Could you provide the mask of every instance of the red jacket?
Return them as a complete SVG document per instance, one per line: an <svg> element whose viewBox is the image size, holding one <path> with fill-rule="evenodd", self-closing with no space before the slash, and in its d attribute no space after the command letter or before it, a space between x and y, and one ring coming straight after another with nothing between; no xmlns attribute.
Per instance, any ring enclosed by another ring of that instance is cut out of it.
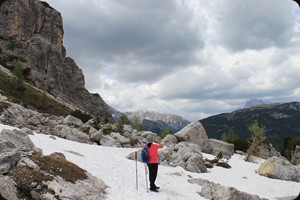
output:
<svg viewBox="0 0 300 200"><path fill-rule="evenodd" d="M149 149L147 144L146 146L149 158L149 163L153 163L154 164L159 163L158 153L159 145L160 144L152 143L151 147Z"/></svg>

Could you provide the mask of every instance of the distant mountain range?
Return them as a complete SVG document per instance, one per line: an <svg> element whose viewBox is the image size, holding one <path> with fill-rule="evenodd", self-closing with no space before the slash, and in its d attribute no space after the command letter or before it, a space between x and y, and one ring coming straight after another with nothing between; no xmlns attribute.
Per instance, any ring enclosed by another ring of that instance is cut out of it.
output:
<svg viewBox="0 0 300 200"><path fill-rule="evenodd" d="M200 120L205 129L207 133L209 138L215 138L220 139L223 133L227 133L231 127L237 135L238 134L241 138L251 138L251 133L248 128L255 120L265 129L265 133L271 143L279 147L282 147L284 139L287 137L300 136L300 102L291 102L289 103L280 103L266 104L258 105L247 108L242 109L229 113L225 113L213 116Z"/></svg>
<svg viewBox="0 0 300 200"><path fill-rule="evenodd" d="M158 134L159 135L163 129L167 129L171 128L174 134L180 130L188 124L190 123L189 121L179 116L171 114L162 114L157 112L151 111L140 110L138 111L131 112L127 112L123 113L128 117L128 119L132 121L135 118L142 122L144 130L151 131ZM113 117L118 121L122 113L113 108L110 107L110 113L111 111Z"/></svg>
<svg viewBox="0 0 300 200"><path fill-rule="evenodd" d="M248 108L254 106L267 104L271 104L271 102L264 101L260 99L251 98L249 101L247 101L244 107L244 108Z"/></svg>

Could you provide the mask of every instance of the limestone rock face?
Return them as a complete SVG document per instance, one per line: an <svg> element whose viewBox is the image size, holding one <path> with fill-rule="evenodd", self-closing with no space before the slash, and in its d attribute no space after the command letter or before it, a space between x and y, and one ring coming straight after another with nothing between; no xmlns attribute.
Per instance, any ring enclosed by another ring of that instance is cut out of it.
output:
<svg viewBox="0 0 300 200"><path fill-rule="evenodd" d="M77 65L74 60L66 56L66 51L63 45L63 24L61 14L46 3L36 0L7 0L2 3L0 7L0 60L3 66L7 68L13 69L17 61L21 61L23 68L28 72L26 75L34 84L38 88L46 91L56 97L79 108L92 114L98 115L107 119L113 119L107 105L98 94L92 94L84 87L85 83L83 72Z"/></svg>

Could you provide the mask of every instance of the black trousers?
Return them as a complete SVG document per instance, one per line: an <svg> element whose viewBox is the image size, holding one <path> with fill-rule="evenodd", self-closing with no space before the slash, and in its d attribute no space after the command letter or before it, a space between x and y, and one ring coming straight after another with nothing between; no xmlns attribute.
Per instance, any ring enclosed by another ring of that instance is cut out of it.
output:
<svg viewBox="0 0 300 200"><path fill-rule="evenodd" d="M148 165L149 173L150 189L154 189L156 188L155 181L157 176L158 168L158 163L149 163Z"/></svg>

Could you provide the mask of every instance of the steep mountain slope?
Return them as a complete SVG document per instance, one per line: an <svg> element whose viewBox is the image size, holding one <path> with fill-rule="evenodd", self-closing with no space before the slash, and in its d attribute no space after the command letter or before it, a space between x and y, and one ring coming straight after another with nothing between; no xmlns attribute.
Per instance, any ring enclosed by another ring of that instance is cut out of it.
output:
<svg viewBox="0 0 300 200"><path fill-rule="evenodd" d="M61 14L50 6L48 3L36 0L8 0L1 1L0 8L0 64L5 67L11 70L15 67L17 62L20 62L25 70L26 78L38 88L47 92L60 99L92 114L98 115L110 119L112 118L107 105L102 99L99 94L92 94L84 87L85 83L84 76L81 70L72 58L66 57L66 51L63 45L63 24Z"/></svg>
<svg viewBox="0 0 300 200"><path fill-rule="evenodd" d="M265 132L270 142L274 145L278 146L282 146L285 138L295 136L300 136L300 102L290 102L292 103L273 104L269 104L261 105L239 110L235 111L231 113L225 113L213 116L200 120L204 127L207 133L210 138L215 138L219 139L223 133L227 133L231 127L241 138L250 138L251 134L248 129L249 125L253 123L256 119L259 124L265 128Z"/></svg>

